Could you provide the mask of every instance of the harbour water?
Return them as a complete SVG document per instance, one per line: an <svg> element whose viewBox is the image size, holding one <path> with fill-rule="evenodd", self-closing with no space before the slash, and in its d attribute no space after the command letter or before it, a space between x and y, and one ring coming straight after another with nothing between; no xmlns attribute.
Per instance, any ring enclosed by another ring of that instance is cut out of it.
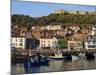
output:
<svg viewBox="0 0 100 75"><path fill-rule="evenodd" d="M77 59L75 58L74 60L70 61L56 60L49 61L48 65L36 66L37 67L32 66L28 68L25 68L23 65L23 64L12 65L11 68L11 73L12 75L19 74L24 74L37 73L52 72L67 71L81 70L85 70L94 69L96 68L96 59L89 60L83 59Z"/></svg>

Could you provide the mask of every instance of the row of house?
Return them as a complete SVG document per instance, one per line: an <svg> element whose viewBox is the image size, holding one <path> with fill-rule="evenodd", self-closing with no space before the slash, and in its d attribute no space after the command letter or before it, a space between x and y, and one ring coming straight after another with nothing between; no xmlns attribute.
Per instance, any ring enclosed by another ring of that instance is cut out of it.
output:
<svg viewBox="0 0 100 75"><path fill-rule="evenodd" d="M32 26L31 29L26 28L28 27L20 27L16 26L12 27L11 34L12 37L21 37L19 36L24 37L25 37L29 36L29 32L30 33L32 33L30 34L36 38L41 39L39 38L47 34L50 35L51 35L51 33L57 36L61 36L65 37L67 35L78 34L78 32L82 34L94 35L92 36L96 35L96 28L94 27L90 27L81 29L78 25L63 26L59 25L45 25L47 26L42 26L40 27L36 26ZM30 30L30 32L28 31Z"/></svg>
<svg viewBox="0 0 100 75"><path fill-rule="evenodd" d="M58 41L60 40L64 40L63 36L62 38L54 37L43 37L38 40L36 39L30 39L24 38L18 37L20 38L12 37L11 40L11 47L19 48L24 49L33 49L38 48L43 49L44 48L48 49L61 48L67 48L69 50L77 50L86 49L87 50L92 49L96 49L96 38L94 37L89 38L82 40L84 41L79 40L75 40L73 39L65 41L61 42L63 41Z"/></svg>
<svg viewBox="0 0 100 75"><path fill-rule="evenodd" d="M21 37L12 37L11 40L11 48L24 49L33 49L37 48L39 44L39 40L38 40L34 38L35 39Z"/></svg>
<svg viewBox="0 0 100 75"><path fill-rule="evenodd" d="M44 30L62 30L62 29L61 25L48 25L44 26L40 26L42 27L39 29Z"/></svg>
<svg viewBox="0 0 100 75"><path fill-rule="evenodd" d="M89 38L85 39L85 48L88 49L96 49L96 38L94 37L87 37Z"/></svg>
<svg viewBox="0 0 100 75"><path fill-rule="evenodd" d="M11 40L11 47L19 48L24 49L28 49L41 48L39 49L44 48L51 48L49 49L56 48L67 48L69 50L76 50L85 48L86 49L95 49L95 44L96 46L95 42L96 42L95 38L96 32L96 28L94 27L90 27L82 29L78 26L72 25L74 26L66 26L63 28L59 25L50 26L51 25L47 26L40 27L41 28L43 29L38 29L39 27L33 27L30 29L29 29L26 27L22 27L14 26L12 27L11 36L12 37ZM67 40L64 38L68 37L66 38L70 37L73 39L67 39ZM88 37L91 36L93 37Z"/></svg>

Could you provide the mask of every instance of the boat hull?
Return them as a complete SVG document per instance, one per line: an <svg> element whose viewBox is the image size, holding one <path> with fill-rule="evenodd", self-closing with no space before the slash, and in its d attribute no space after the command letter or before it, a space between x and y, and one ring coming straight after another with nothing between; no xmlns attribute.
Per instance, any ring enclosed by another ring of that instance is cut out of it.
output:
<svg viewBox="0 0 100 75"><path fill-rule="evenodd" d="M72 60L72 56L68 57L70 56L66 56L62 57L48 57L50 61L51 60Z"/></svg>

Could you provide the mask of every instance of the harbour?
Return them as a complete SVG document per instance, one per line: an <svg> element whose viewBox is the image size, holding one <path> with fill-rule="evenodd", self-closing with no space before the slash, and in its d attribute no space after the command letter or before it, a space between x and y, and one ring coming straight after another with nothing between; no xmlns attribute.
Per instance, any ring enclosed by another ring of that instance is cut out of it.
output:
<svg viewBox="0 0 100 75"><path fill-rule="evenodd" d="M46 50L42 51L44 50L40 50L44 53L40 53L40 51L39 50L35 51L32 50L22 51L22 54L21 51L19 55L18 52L19 51L12 52L12 58L13 56L11 63L12 61L12 66L11 68L12 72L11 72L12 74L16 73L17 74L21 74L36 73L51 72L65 71L69 71L72 70L70 71L76 70L95 69L96 65L96 60L95 51L85 51L85 49L83 53L83 51L63 51L65 50L61 51L59 48L59 50L55 52L51 50L51 53L48 52L47 54Z"/></svg>
<svg viewBox="0 0 100 75"><path fill-rule="evenodd" d="M34 66L28 67L27 68L23 66L23 64L12 65L11 72L12 70L12 75L15 73L16 74L23 74L38 73L51 72L66 71L72 71L77 70L75 71L80 70L84 70L95 69L96 67L96 60L94 59L90 60L84 59L79 58L79 59L76 58L71 61L69 61L57 60L49 61L48 65L35 66L34 68Z"/></svg>

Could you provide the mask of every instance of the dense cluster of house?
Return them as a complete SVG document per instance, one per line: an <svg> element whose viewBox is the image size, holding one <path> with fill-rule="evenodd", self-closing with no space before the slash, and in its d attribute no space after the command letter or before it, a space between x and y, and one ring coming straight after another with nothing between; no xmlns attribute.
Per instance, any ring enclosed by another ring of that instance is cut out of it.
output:
<svg viewBox="0 0 100 75"><path fill-rule="evenodd" d="M78 25L60 26L62 25L53 25L37 26L33 26L29 28L24 26L20 26L12 25L11 28L11 47L24 49L38 49L36 48L43 49L51 49L60 48L64 49L66 48L68 50L81 50L86 49L86 50L91 49L93 49L91 50L96 49L96 29L93 25L92 27L89 26L86 28L83 27L83 28Z"/></svg>

